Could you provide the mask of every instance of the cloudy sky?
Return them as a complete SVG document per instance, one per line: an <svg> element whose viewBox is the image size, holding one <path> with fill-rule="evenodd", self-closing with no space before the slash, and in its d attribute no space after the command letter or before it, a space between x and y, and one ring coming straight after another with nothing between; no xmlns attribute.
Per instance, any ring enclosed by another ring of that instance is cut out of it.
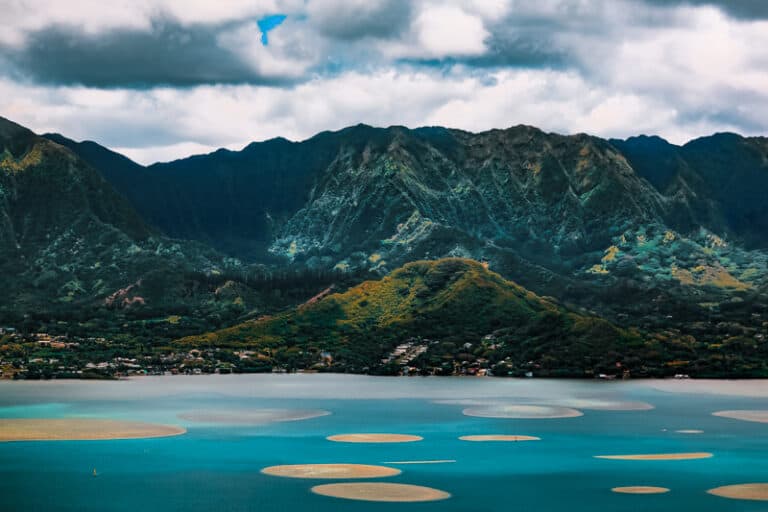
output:
<svg viewBox="0 0 768 512"><path fill-rule="evenodd" d="M320 132L362 122L375 125L440 125L476 131L525 123L561 133L586 132L610 138L652 132L677 143L717 131L768 134L768 0L95 0L0 0L0 114L39 132L56 131L78 140L93 139L146 164L226 147L238 149L251 141L280 136L298 140Z"/></svg>

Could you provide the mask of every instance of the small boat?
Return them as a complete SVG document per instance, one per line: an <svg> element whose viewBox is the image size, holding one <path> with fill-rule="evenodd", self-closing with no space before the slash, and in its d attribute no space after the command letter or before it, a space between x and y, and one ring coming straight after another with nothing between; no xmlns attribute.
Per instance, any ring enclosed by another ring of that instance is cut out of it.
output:
<svg viewBox="0 0 768 512"><path fill-rule="evenodd" d="M93 468L93 472L92 473L93 477L95 477L99 476L95 468Z"/></svg>

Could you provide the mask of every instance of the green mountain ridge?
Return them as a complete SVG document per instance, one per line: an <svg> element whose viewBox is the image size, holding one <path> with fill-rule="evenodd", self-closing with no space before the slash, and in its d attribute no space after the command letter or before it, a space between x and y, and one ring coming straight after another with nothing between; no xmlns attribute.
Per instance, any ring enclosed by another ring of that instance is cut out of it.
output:
<svg viewBox="0 0 768 512"><path fill-rule="evenodd" d="M367 281L342 293L330 294L286 312L249 321L226 329L175 341L178 348L209 350L230 349L245 353L269 368L382 373L399 373L405 365L427 374L450 374L489 370L496 375L523 375L530 372L538 376L585 377L601 375L669 376L681 372L702 376L743 371L742 365L762 374L766 373L766 347L741 354L746 360L723 362L720 349L688 337L665 333L644 333L635 329L622 329L597 316L572 311L549 298L539 296L489 270L486 266L473 260L450 258L433 261L410 262L377 281Z"/></svg>
<svg viewBox="0 0 768 512"><path fill-rule="evenodd" d="M265 264L342 270L371 270L381 275L411 260L447 257L466 257L490 262L503 275L541 293L558 295L564 301L591 294L607 311L613 302L604 296L620 277L640 295L673 293L671 310L689 302L701 283L705 294L764 288L766 230L759 229L765 202L758 197L768 184L768 167L764 139L717 133L677 147L655 136L608 141L586 135L563 136L524 126L478 133L434 127L413 129L359 125L336 132L325 132L300 143L281 139L251 144L239 153L225 150L126 172L115 184L125 194L144 195L133 203L157 229L200 241ZM697 268L730 276L726 280L688 279L687 275ZM160 190L167 201L151 200ZM184 206L175 207L175 197L184 198ZM149 208L168 204L159 214Z"/></svg>
<svg viewBox="0 0 768 512"><path fill-rule="evenodd" d="M601 319L569 312L551 299L542 298L489 270L482 264L472 260L450 258L433 261L420 261L409 263L377 281L367 281L342 293L332 294L284 313L254 320L219 331L176 341L182 346L235 348L256 351L271 364L291 368L308 368L318 364L325 352L334 359L335 369L355 371L388 371L381 361L399 343L415 340L426 345L433 364L432 370L453 371L453 357L462 350L465 343L477 344L487 334L505 349L491 349L488 355L491 365L509 366L510 370L526 368L533 359L539 370L584 375L587 369L579 366L585 360L590 367L616 363L610 357L643 343L638 333L620 329ZM565 361L573 361L566 366L560 366Z"/></svg>
<svg viewBox="0 0 768 512"><path fill-rule="evenodd" d="M563 137L527 126L473 133L436 127L419 128L355 126L296 142L279 139L145 167L93 142L78 143L53 133L42 137L0 118L0 283L7 292L0 306L0 325L24 326L25 335L39 331L81 338L95 332L119 343L119 353L163 353L181 348L170 341L186 336L223 341L221 355L236 365L237 336L257 326L264 341L277 336L273 349L284 355L260 354L279 367L315 366L317 351L330 352L343 369L395 371L376 362L394 344L430 338L430 358L437 354L444 361L419 360L419 368L452 366L468 357L459 347L472 343L472 360L510 361L516 375L531 361L550 375L587 375L624 360L639 375L665 375L677 370L698 375L760 375L765 366L753 356L762 353L768 336L768 258L761 193L768 171L768 144L762 139L720 133L677 147L653 136L609 141L583 134ZM448 276L443 294L423 284L434 274L451 274L469 290L464 297ZM340 293L351 286L350 295L318 300L291 313L291 308L330 287ZM393 297L392 282L407 282L425 296ZM476 342L488 335L505 340L485 357ZM266 316L300 322L298 334L279 322L251 321ZM368 278L366 308L359 308L356 285ZM593 327L601 343L593 344L574 328ZM486 262L501 277L491 278L469 260ZM520 288L536 298L527 303L511 291ZM322 331L322 344L309 343L314 331ZM428 277L405 277L419 267ZM576 354L576 366L557 354ZM482 321L467 313L486 310ZM487 304L474 300L489 292Z"/></svg>
<svg viewBox="0 0 768 512"><path fill-rule="evenodd" d="M132 303L171 304L183 295L179 287L185 273L199 272L203 274L241 266L236 260L224 257L198 243L173 240L163 237L145 224L126 199L117 193L99 172L67 149L7 120L0 119L0 265L5 299L0 307L4 314L43 312L58 309L89 308L107 305L118 308Z"/></svg>

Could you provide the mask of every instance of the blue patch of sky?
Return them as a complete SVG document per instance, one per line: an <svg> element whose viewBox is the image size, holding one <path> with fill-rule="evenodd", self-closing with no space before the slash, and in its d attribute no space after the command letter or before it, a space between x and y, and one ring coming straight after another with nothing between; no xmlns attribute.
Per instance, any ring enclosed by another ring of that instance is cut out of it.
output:
<svg viewBox="0 0 768 512"><path fill-rule="evenodd" d="M261 32L261 41L264 46L268 45L268 32L280 25L286 19L286 15L277 14L275 15L270 15L260 19L257 22L259 28Z"/></svg>

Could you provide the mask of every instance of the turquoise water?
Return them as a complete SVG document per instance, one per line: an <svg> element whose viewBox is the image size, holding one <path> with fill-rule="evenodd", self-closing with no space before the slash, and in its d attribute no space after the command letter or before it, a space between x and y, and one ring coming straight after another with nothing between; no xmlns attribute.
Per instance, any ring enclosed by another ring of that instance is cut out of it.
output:
<svg viewBox="0 0 768 512"><path fill-rule="evenodd" d="M306 509L314 512L383 510L464 511L476 510L587 511L606 509L629 511L768 511L767 502L729 500L706 494L705 490L723 485L768 481L768 425L711 416L712 411L739 409L768 409L768 383L754 381L741 387L757 397L710 394L692 384L680 383L673 392L660 390L651 382L618 383L457 378L384 378L332 375L261 375L145 378L119 382L0 382L0 418L58 418L77 417L125 419L184 425L189 432L177 437L137 440L20 442L0 443L0 511L287 511ZM280 464L325 463L383 464L388 461L456 460L452 463L391 465L403 470L399 476L372 480L434 487L452 493L450 500L427 503L399 504L352 501L311 494L311 486L332 481L282 478L260 474L263 467ZM511 403L567 405L572 398L647 402L655 407L652 411L604 411L583 409L582 417L559 419L501 419L464 416L461 411L475 400ZM325 409L333 414L299 421L251 425L200 424L177 417L190 411L251 410L260 408ZM326 435L358 432L417 434L425 438L421 442L397 444L356 444L327 442ZM714 458L688 461L631 461L595 459L596 454L711 452ZM467 434L518 434L542 437L540 442L472 443L456 439ZM621 495L610 492L612 487L638 485L669 487L672 492L660 495ZM702 429L704 434L687 435L674 432L679 429Z"/></svg>

